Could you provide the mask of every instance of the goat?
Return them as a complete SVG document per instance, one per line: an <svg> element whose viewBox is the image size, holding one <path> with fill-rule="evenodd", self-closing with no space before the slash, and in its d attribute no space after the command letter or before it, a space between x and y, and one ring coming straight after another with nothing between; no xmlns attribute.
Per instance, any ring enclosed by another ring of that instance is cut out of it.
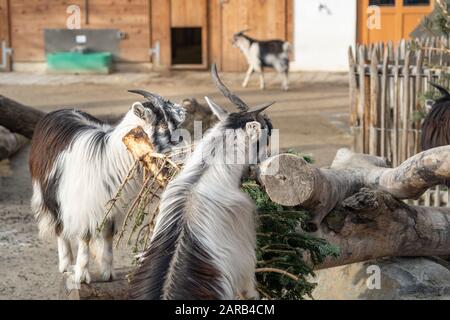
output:
<svg viewBox="0 0 450 320"><path fill-rule="evenodd" d="M262 41L256 40L244 34L249 30L243 30L233 35L232 42L233 46L238 47L244 55L248 63L249 67L244 81L242 85L245 89L247 86L251 76L255 71L259 73L260 81L260 87L263 91L265 88L264 73L264 67L272 67L282 76L282 89L288 92L289 86L289 82L288 78L289 72L289 54L292 46L286 41L278 40Z"/></svg>
<svg viewBox="0 0 450 320"><path fill-rule="evenodd" d="M239 159L243 159L246 152L250 153L262 129L270 131L272 127L270 119L260 113L273 104L267 104L250 109L241 99L227 89L218 76L216 66L212 66L212 76L217 87L224 95L238 107L239 112L230 114L206 97L209 106L220 121L199 143L183 169L175 179L171 181L162 196L159 213L149 248L141 255L141 264L132 277L129 295L132 299L143 300L166 299L170 300L191 299L197 300L212 299L234 299L239 295L249 298L258 298L258 293L255 288L255 260L256 234L254 216L255 206L251 199L240 188L242 176L248 165L247 161L229 163L226 159L232 151ZM224 135L231 130L233 136L225 145L226 152L222 152ZM248 145L243 142L247 137L250 141Z"/></svg>
<svg viewBox="0 0 450 320"><path fill-rule="evenodd" d="M429 83L434 87L438 89L443 96L437 100L436 100L424 121L422 127L421 146L423 151L441 146L450 145L450 93L443 87L433 83Z"/></svg>
<svg viewBox="0 0 450 320"><path fill-rule="evenodd" d="M116 126L108 125L88 114L77 110L60 110L48 114L37 124L32 141L29 162L33 188L31 206L39 225L41 236L53 235L57 238L60 273L68 271L73 259L71 244L72 239L78 241L78 250L74 272L74 283L90 282L90 275L88 270L90 242L94 240L100 253L98 257L102 279L106 281L113 279L113 261L112 242L116 227L120 222L119 209L114 209L104 225L100 235L96 229L101 224L105 214L105 205L112 198L135 161L122 142L122 138L132 129L141 126L150 138L158 152L167 152L174 144L171 140L172 132L182 123L185 116L183 108L154 94L139 90L129 91L142 95L149 101L142 103L136 102ZM134 195L138 186L137 182L125 189L122 198L127 199Z"/></svg>

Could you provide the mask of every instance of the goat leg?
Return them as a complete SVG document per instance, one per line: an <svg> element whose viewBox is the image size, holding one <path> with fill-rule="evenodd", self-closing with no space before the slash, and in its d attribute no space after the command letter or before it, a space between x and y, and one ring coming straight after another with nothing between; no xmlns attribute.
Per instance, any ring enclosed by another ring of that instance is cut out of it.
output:
<svg viewBox="0 0 450 320"><path fill-rule="evenodd" d="M265 84L264 73L262 69L261 70L259 73L260 81L260 88L261 90L265 90Z"/></svg>
<svg viewBox="0 0 450 320"><path fill-rule="evenodd" d="M59 272L62 273L69 271L69 266L72 264L73 258L70 241L66 240L62 236L58 236L57 240L58 246L59 269Z"/></svg>
<svg viewBox="0 0 450 320"><path fill-rule="evenodd" d="M80 284L84 282L89 284L91 280L90 275L88 270L89 262L89 239L84 238L79 240L79 243L76 264L74 270L75 274L74 275L74 279L76 284Z"/></svg>
<svg viewBox="0 0 450 320"><path fill-rule="evenodd" d="M253 74L254 70L252 66L250 66L246 74L246 76L242 85L245 89L248 85L248 83L252 74Z"/></svg>

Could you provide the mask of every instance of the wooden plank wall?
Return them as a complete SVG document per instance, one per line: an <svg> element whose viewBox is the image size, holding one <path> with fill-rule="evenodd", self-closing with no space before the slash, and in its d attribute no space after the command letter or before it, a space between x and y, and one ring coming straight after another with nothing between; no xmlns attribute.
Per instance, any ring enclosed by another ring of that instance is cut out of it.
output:
<svg viewBox="0 0 450 320"><path fill-rule="evenodd" d="M171 0L171 27L192 27L201 26L205 24L207 17L207 0Z"/></svg>
<svg viewBox="0 0 450 320"><path fill-rule="evenodd" d="M198 66L185 66L180 68L188 67L187 68L208 68L208 43L209 39L208 18L208 0L171 0L171 27L202 27L202 51L203 63Z"/></svg>
<svg viewBox="0 0 450 320"><path fill-rule="evenodd" d="M167 67L171 65L171 34L170 36L171 13L170 0L151 0L151 31L152 47L155 47L156 43L159 42L161 47L160 48L160 64Z"/></svg>
<svg viewBox="0 0 450 320"><path fill-rule="evenodd" d="M66 10L69 5L79 5L82 12L82 28L119 28L128 35L121 43L121 56L124 61L135 62L150 62L149 49L159 41L161 45L160 64L168 68L171 64L170 26L186 26L204 24L208 32L204 52L208 63L215 62L222 71L242 71L246 69L246 61L237 48L233 48L231 44L232 35L241 29L250 28L249 36L264 39L278 38L293 41L293 0L161 0L88 0L89 8L89 23L86 25L84 0L9 0L11 4L10 11L11 39L14 50L14 61L19 62L45 62L43 31L46 28L65 28L67 16ZM198 6L198 1L205 2L204 6ZM0 4L8 1L0 0Z"/></svg>
<svg viewBox="0 0 450 320"><path fill-rule="evenodd" d="M69 5L79 5L82 12L82 28L117 28L125 32L127 36L125 40L121 41L121 49L123 60L135 62L144 62L150 59L148 52L150 45L149 12L149 0L95 0L89 1L89 24L86 24L84 6L85 0L54 0L50 1L42 0L25 1L21 0L13 0L10 8L12 45L14 49L14 61L19 62L40 62L45 61L43 30L47 28L65 28L67 16L66 10Z"/></svg>
<svg viewBox="0 0 450 320"><path fill-rule="evenodd" d="M216 63L219 70L222 70L222 61L221 57L222 53L222 40L221 36L222 24L222 12L220 2L220 0L211 0L209 4L208 13L208 22L209 36L208 47L209 63Z"/></svg>
<svg viewBox="0 0 450 320"><path fill-rule="evenodd" d="M86 28L116 28L126 33L126 38L120 42L121 55L122 59L128 62L148 62L150 59L149 53L150 43L150 4L148 0L89 0L89 24Z"/></svg>

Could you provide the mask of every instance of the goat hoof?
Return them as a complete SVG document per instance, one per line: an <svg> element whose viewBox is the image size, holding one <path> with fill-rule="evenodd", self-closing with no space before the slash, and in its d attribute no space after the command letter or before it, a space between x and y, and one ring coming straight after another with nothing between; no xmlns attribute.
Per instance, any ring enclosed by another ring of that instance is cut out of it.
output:
<svg viewBox="0 0 450 320"><path fill-rule="evenodd" d="M76 284L87 283L85 284L90 284L91 280L90 274L89 273L87 269L82 269L75 266L75 269L74 280Z"/></svg>
<svg viewBox="0 0 450 320"><path fill-rule="evenodd" d="M103 272L102 270L101 277L102 281L107 282L113 281L115 279L115 275L113 271L109 270L104 270Z"/></svg>
<svg viewBox="0 0 450 320"><path fill-rule="evenodd" d="M69 272L69 268L71 263L69 262L71 261L66 261L68 262L60 262L59 265L59 272L62 273Z"/></svg>

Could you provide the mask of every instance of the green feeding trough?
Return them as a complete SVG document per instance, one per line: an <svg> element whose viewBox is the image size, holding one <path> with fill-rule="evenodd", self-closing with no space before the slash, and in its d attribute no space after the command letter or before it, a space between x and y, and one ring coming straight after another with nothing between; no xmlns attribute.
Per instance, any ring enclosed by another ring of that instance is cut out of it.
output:
<svg viewBox="0 0 450 320"><path fill-rule="evenodd" d="M52 72L58 72L65 73L63 72L76 73L97 73L108 74L112 71L113 61L113 55L109 52L91 52L87 53L73 52L57 52L47 54L47 60L48 70Z"/></svg>

